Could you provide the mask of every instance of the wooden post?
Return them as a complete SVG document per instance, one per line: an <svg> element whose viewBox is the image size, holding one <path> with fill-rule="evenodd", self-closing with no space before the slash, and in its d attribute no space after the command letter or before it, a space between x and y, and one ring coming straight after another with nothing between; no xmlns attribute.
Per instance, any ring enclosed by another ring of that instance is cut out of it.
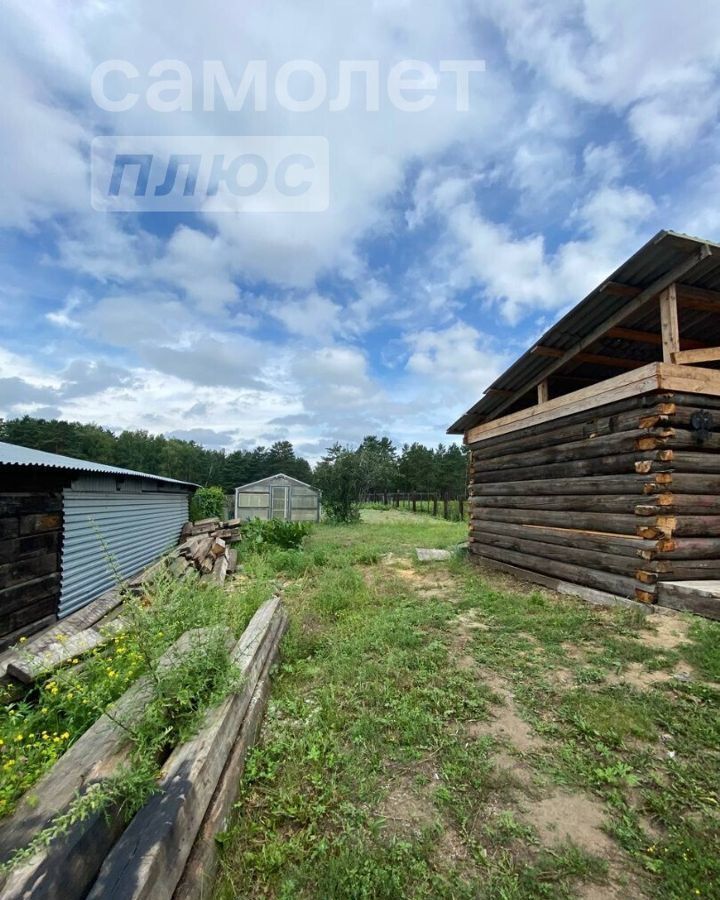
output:
<svg viewBox="0 0 720 900"><path fill-rule="evenodd" d="M394 497L394 504L396 508L400 508L400 497L399 493L396 493Z"/></svg>
<svg viewBox="0 0 720 900"><path fill-rule="evenodd" d="M449 517L448 493L449 492L445 491L443 497L443 517L447 520Z"/></svg>
<svg viewBox="0 0 720 900"><path fill-rule="evenodd" d="M537 400L538 404L543 404L549 400L549 390L548 379L545 379L537 385Z"/></svg>
<svg viewBox="0 0 720 900"><path fill-rule="evenodd" d="M459 512L460 520L463 521L464 519L464 501L462 497L458 497L459 507Z"/></svg>
<svg viewBox="0 0 720 900"><path fill-rule="evenodd" d="M416 506L416 495L414 491L413 491L411 496L411 500L412 510L414 513L417 511Z"/></svg>
<svg viewBox="0 0 720 900"><path fill-rule="evenodd" d="M433 516L437 517L438 511L438 501L437 494L434 494L433 497L433 513L432 511Z"/></svg>
<svg viewBox="0 0 720 900"><path fill-rule="evenodd" d="M663 355L663 361L671 364L674 360L673 354L679 352L680 348L676 285L672 284L660 294L660 309Z"/></svg>
<svg viewBox="0 0 720 900"><path fill-rule="evenodd" d="M383 505L386 506L388 505L388 495L387 491L384 491L383 496Z"/></svg>

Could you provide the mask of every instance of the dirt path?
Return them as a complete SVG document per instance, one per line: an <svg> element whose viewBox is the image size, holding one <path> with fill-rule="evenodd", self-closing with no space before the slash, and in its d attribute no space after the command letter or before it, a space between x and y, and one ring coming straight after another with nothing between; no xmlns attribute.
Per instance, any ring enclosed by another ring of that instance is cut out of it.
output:
<svg viewBox="0 0 720 900"><path fill-rule="evenodd" d="M501 800L492 799L484 808L485 825L493 821L516 823L519 831L526 825L532 856L544 849L552 853L561 845L573 844L588 855L601 861L607 872L606 884L588 883L578 885L577 896L590 900L614 900L644 897L632 862L607 832L606 810L603 802L589 793L554 787L533 767L533 753L551 750L551 744L536 731L519 710L511 682L495 671L481 668L472 653L474 643L493 628L475 609L458 610L449 623L448 638L451 660L460 670L470 673L492 691L494 698L489 720L469 723L460 738L488 738L497 780L505 789ZM443 826L442 849L458 864L468 868L468 850L456 829L439 817L433 798L440 778L430 765L418 765L412 773L404 772L388 779L387 794L380 811L393 831L415 831L433 824ZM454 606L461 606L463 598L461 579L453 576L446 563L418 563L410 558L388 554L380 563L389 575L400 579L417 597L439 599ZM669 619L662 622L650 642L657 647L672 647L684 639L685 626ZM645 685L672 677L667 673L648 674L636 663L625 677L616 680ZM527 856L528 849L515 846L515 851Z"/></svg>

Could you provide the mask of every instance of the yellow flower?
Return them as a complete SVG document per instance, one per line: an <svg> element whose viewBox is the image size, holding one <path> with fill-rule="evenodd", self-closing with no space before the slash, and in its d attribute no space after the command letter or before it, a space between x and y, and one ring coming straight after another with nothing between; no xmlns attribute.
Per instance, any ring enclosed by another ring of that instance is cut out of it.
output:
<svg viewBox="0 0 720 900"><path fill-rule="evenodd" d="M23 643L27 642L28 638L24 636L19 638L19 643Z"/></svg>
<svg viewBox="0 0 720 900"><path fill-rule="evenodd" d="M77 658L73 658L71 661L73 665L77 664L79 663L79 659Z"/></svg>
<svg viewBox="0 0 720 900"><path fill-rule="evenodd" d="M68 739L70 736L69 732L65 731L61 736L62 739Z"/></svg>
<svg viewBox="0 0 720 900"><path fill-rule="evenodd" d="M43 707L41 710L41 711L43 714L47 714L48 712L48 707Z"/></svg>
<svg viewBox="0 0 720 900"><path fill-rule="evenodd" d="M73 692L71 691L66 694L68 700L69 700L73 698Z"/></svg>
<svg viewBox="0 0 720 900"><path fill-rule="evenodd" d="M23 734L19 733L18 735L17 733L15 740L18 742L22 741L24 738Z"/></svg>
<svg viewBox="0 0 720 900"><path fill-rule="evenodd" d="M0 740L0 747L3 746L4 746L4 742L1 738Z"/></svg>

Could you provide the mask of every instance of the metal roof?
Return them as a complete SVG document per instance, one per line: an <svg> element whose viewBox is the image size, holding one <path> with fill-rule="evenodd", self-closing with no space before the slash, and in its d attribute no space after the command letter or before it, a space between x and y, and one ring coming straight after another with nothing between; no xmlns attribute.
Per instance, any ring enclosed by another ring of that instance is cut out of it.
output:
<svg viewBox="0 0 720 900"><path fill-rule="evenodd" d="M720 245L706 240L667 230L658 233L553 326L534 344L564 352L569 350L632 300L607 286L623 285L641 290L646 288L706 246L714 252L684 275L681 280L683 285L720 292ZM509 397L515 401L542 376L556 360L533 352L531 347L489 386L485 395L448 429L448 434L462 434L478 423L491 420L507 412ZM603 341L602 351L623 358L634 358L636 351L617 341ZM713 313L714 322L702 322L700 338L711 339L708 329L714 331L720 328L717 318ZM643 315L622 324L636 326L644 320L647 326L648 312L643 310Z"/></svg>
<svg viewBox="0 0 720 900"><path fill-rule="evenodd" d="M267 476L261 479L236 487L236 492L245 490L247 488L252 487L270 482L279 478L283 478L291 482L297 486L305 487L311 490L320 493L317 489L306 483L291 476L288 476L283 473L276 473L270 476Z"/></svg>
<svg viewBox="0 0 720 900"><path fill-rule="evenodd" d="M117 467L74 458L24 447L0 441L0 465L51 468L77 472L86 472L111 475L117 477L129 477L147 479L159 482L170 483L194 488L199 486L193 483Z"/></svg>

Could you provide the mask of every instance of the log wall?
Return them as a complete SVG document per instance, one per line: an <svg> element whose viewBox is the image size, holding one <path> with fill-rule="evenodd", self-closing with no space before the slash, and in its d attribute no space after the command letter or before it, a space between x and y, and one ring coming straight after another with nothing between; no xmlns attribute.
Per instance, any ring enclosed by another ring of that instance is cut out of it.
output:
<svg viewBox="0 0 720 900"><path fill-rule="evenodd" d="M34 631L56 619L60 582L60 561L62 514L62 493L50 491L4 492L0 494L0 649L24 634Z"/></svg>
<svg viewBox="0 0 720 900"><path fill-rule="evenodd" d="M659 581L720 578L720 398L709 395L654 391L470 443L470 550L473 555L549 577L643 602L655 602ZM709 431L699 433L696 412L709 414Z"/></svg>

